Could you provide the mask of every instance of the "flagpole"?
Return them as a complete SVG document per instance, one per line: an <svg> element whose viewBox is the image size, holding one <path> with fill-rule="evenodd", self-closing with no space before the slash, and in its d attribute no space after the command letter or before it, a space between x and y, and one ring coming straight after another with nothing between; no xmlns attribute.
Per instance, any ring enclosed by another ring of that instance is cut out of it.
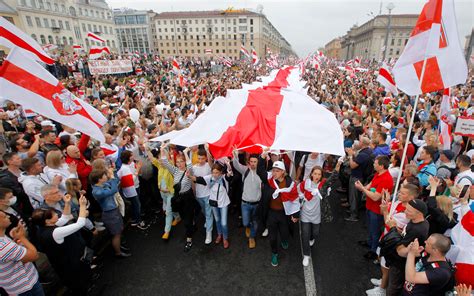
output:
<svg viewBox="0 0 474 296"><path fill-rule="evenodd" d="M400 167L400 173L398 174L396 183L392 199L392 206L397 198L398 189L400 184L401 178L403 174L404 165L406 157L408 145L410 141L410 136L412 131L417 107L420 94L418 94L415 98L414 104L408 130L407 132L406 139L402 156ZM421 91L421 89L426 67L427 60L426 56L425 56L420 77L419 87ZM389 217L391 217L395 208L396 207L391 207Z"/></svg>

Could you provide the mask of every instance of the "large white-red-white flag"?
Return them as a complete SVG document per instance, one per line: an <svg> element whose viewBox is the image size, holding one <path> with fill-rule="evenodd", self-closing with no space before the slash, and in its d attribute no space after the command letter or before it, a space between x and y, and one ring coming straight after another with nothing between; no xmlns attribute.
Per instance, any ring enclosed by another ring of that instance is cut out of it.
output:
<svg viewBox="0 0 474 296"><path fill-rule="evenodd" d="M12 49L15 47L22 51L24 55L35 60L43 62L47 64L54 64L54 61L43 49L34 39L22 31L10 22L4 18L0 16L0 45Z"/></svg>
<svg viewBox="0 0 474 296"><path fill-rule="evenodd" d="M103 54L109 54L111 53L108 47L106 46L92 46L89 51L89 59L93 60L102 57Z"/></svg>
<svg viewBox="0 0 474 296"><path fill-rule="evenodd" d="M209 142L210 151L216 159L225 156L230 156L234 145L251 153L257 153L262 152L262 146L283 150L302 151L309 151L339 155L344 155L343 142L343 135L339 124L333 113L317 103L307 95L305 88L305 82L299 79L299 70L294 67L286 67L274 71L268 76L261 77L262 81L244 85L242 89L228 89L226 97L216 97L203 114L196 119L191 126L171 137L171 143L178 145L189 147Z"/></svg>
<svg viewBox="0 0 474 296"><path fill-rule="evenodd" d="M88 32L87 37L89 39L93 41L95 41L105 43L105 40L103 39L99 36L91 32Z"/></svg>
<svg viewBox="0 0 474 296"><path fill-rule="evenodd" d="M451 99L450 88L444 90L443 97L440 106L439 120L440 142L443 146L443 150L447 150L451 149L452 139L452 126L449 120L451 113Z"/></svg>
<svg viewBox="0 0 474 296"><path fill-rule="evenodd" d="M173 58L172 63L173 71L175 72L179 72L180 70L180 66L177 60L175 59L177 58Z"/></svg>
<svg viewBox="0 0 474 296"><path fill-rule="evenodd" d="M465 83L467 76L467 67L458 35L453 0L429 0L425 5L414 28L401 56L396 63L392 71L394 75L397 87L408 95L414 95L442 90L456 85ZM423 78L421 76L424 63L426 58L426 64Z"/></svg>
<svg viewBox="0 0 474 296"><path fill-rule="evenodd" d="M243 55L247 58L250 58L250 55L248 51L242 43L241 46L240 50Z"/></svg>
<svg viewBox="0 0 474 296"><path fill-rule="evenodd" d="M252 54L252 63L254 66L258 64L259 62L259 58L255 49L253 47L251 52Z"/></svg>
<svg viewBox="0 0 474 296"><path fill-rule="evenodd" d="M379 70L379 73L376 80L377 81L383 86L384 86L385 90L390 92L395 96L399 95L398 94L398 90L396 86L395 82L389 70L388 66L387 66L384 62L382 66Z"/></svg>
<svg viewBox="0 0 474 296"><path fill-rule="evenodd" d="M22 105L24 109L29 109L51 119L76 129L100 141L104 141L104 137L101 128L108 120L95 108L83 101L78 99L62 85L63 84L38 63L33 60L28 58L15 47L10 53L0 69L0 98L9 100Z"/></svg>

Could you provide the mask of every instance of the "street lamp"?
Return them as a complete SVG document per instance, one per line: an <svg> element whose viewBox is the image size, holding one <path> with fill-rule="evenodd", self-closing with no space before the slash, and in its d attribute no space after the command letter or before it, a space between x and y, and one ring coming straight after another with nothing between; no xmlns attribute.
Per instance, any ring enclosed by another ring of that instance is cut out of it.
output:
<svg viewBox="0 0 474 296"><path fill-rule="evenodd" d="M388 17L387 32L385 38L383 56L382 61L384 61L386 57L386 53L388 48L388 37L390 33L391 25L391 12L395 7L395 5L391 2L387 4L388 13L389 11Z"/></svg>

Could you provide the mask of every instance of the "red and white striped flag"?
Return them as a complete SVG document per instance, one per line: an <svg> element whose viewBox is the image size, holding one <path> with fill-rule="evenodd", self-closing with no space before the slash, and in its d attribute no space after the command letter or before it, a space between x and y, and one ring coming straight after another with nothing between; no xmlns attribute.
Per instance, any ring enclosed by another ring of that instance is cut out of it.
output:
<svg viewBox="0 0 474 296"><path fill-rule="evenodd" d="M474 214L474 204L471 203L469 211L460 218L460 220L452 230L451 237L454 243L452 248L458 250L456 258L453 258L456 266L456 271L455 275L457 283L474 286Z"/></svg>
<svg viewBox="0 0 474 296"><path fill-rule="evenodd" d="M252 49L252 63L254 66L258 64L259 62L259 58L255 49L253 47Z"/></svg>
<svg viewBox="0 0 474 296"><path fill-rule="evenodd" d="M122 189L122 192L125 197L133 197L138 195L137 190L136 192L136 187L138 187L138 177L136 177L137 173L137 172L134 161L130 163L132 164L123 164L117 173L117 175L120 181L120 185Z"/></svg>
<svg viewBox="0 0 474 296"><path fill-rule="evenodd" d="M100 37L97 35L91 32L88 32L87 37L89 39L93 41L95 41L105 43L105 40Z"/></svg>
<svg viewBox="0 0 474 296"><path fill-rule="evenodd" d="M137 67L135 70L135 74L137 75L141 75L143 72L142 73L142 68L141 67Z"/></svg>
<svg viewBox="0 0 474 296"><path fill-rule="evenodd" d="M463 54L463 50L460 44L457 29L453 0L429 0L424 6L422 11L407 43L400 57L393 68L394 77L398 88L408 95L416 95L445 89L456 85L465 83L468 74L466 61ZM423 65L426 64L423 77L421 77Z"/></svg>
<svg viewBox="0 0 474 296"><path fill-rule="evenodd" d="M248 51L242 43L240 50L243 55L247 58L250 58L250 55Z"/></svg>
<svg viewBox="0 0 474 296"><path fill-rule="evenodd" d="M82 46L77 44L74 44L73 47L74 50L82 50Z"/></svg>
<svg viewBox="0 0 474 296"><path fill-rule="evenodd" d="M172 62L173 70L173 71L178 72L180 71L180 66L177 60L175 59L177 58L173 58Z"/></svg>
<svg viewBox="0 0 474 296"><path fill-rule="evenodd" d="M49 52L50 51L58 48L57 45L53 44L47 44L41 47L47 52Z"/></svg>
<svg viewBox="0 0 474 296"><path fill-rule="evenodd" d="M30 109L23 109L24 116L25 118L29 118L33 117L38 116L38 114Z"/></svg>
<svg viewBox="0 0 474 296"><path fill-rule="evenodd" d="M452 134L452 126L449 122L449 116L451 115L450 92L450 88L444 90L443 97L440 105L439 122L440 142L443 146L443 150L447 150L451 149L452 139L453 139Z"/></svg>
<svg viewBox="0 0 474 296"><path fill-rule="evenodd" d="M382 66L379 70L379 74L377 77L376 81L378 81L381 85L385 87L386 91L392 92L391 93L395 96L399 95L398 94L398 90L394 80L390 72L388 67L384 62Z"/></svg>
<svg viewBox="0 0 474 296"><path fill-rule="evenodd" d="M333 113L318 104L301 90L304 86L304 82L299 80L299 72L297 68L291 67L286 67L277 71L273 71L269 76L262 77L262 82L250 85L242 89L228 91L226 97L219 97L213 100L203 115L197 118L191 126L187 128L171 139L172 144L188 147L208 142L213 156L217 159L224 156L231 156L234 144L250 153L262 153L262 146L283 150L318 151L329 154L344 155L343 135L339 124ZM301 132L301 126L306 126L306 130L316 131L311 133Z"/></svg>
<svg viewBox="0 0 474 296"><path fill-rule="evenodd" d="M212 55L213 51L212 49L205 49L205 54L210 55Z"/></svg>
<svg viewBox="0 0 474 296"><path fill-rule="evenodd" d="M35 40L4 18L0 16L0 45L1 45L10 49L17 48L23 52L25 56L47 64L54 64L54 60L47 54Z"/></svg>
<svg viewBox="0 0 474 296"><path fill-rule="evenodd" d="M111 53L108 47L106 46L92 46L89 51L89 59L93 60L96 59L100 58L104 53L109 54Z"/></svg>
<svg viewBox="0 0 474 296"><path fill-rule="evenodd" d="M0 97L22 105L26 109L30 109L55 121L65 124L82 132L100 141L104 141L104 137L101 128L108 120L95 108L81 100L79 100L72 94L50 73L38 63L28 58L18 49L14 47L0 69Z"/></svg>

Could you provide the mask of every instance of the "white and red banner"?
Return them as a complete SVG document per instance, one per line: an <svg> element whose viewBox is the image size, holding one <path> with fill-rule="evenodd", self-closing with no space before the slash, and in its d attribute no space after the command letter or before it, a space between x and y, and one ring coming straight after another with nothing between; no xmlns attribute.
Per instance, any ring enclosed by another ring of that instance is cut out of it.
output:
<svg viewBox="0 0 474 296"><path fill-rule="evenodd" d="M209 142L211 152L216 159L225 156L230 156L234 145L249 152L262 152L262 145L274 149L298 151L311 151L339 155L344 155L342 131L338 122L333 113L317 103L308 96L304 88L305 82L300 80L298 69L293 67L286 67L274 71L268 76L261 77L262 81L246 85L241 89L228 89L226 97L216 97L203 114L194 121L191 126L171 138L171 143L178 145L189 147Z"/></svg>
<svg viewBox="0 0 474 296"><path fill-rule="evenodd" d="M451 105L450 101L451 97L450 90L449 88L444 90L443 97L440 105L439 122L439 127L440 135L439 133L440 142L443 146L443 149L447 150L451 150L452 138L452 126L449 121L449 118L451 114Z"/></svg>
<svg viewBox="0 0 474 296"><path fill-rule="evenodd" d="M214 54L213 53L213 50L211 49L205 49L205 54L210 55Z"/></svg>
<svg viewBox="0 0 474 296"><path fill-rule="evenodd" d="M456 271L455 275L457 284L464 284L467 286L474 286L474 213L474 205L472 202L466 213L460 218L460 222L451 230L451 238L453 242L452 251L447 255L454 254L456 255L448 259L453 260L456 266Z"/></svg>
<svg viewBox="0 0 474 296"><path fill-rule="evenodd" d="M88 60L89 70L92 75L97 75L126 73L133 72L132 62L129 60Z"/></svg>
<svg viewBox="0 0 474 296"><path fill-rule="evenodd" d="M247 59L250 58L250 55L248 51L242 43L240 50L241 52Z"/></svg>
<svg viewBox="0 0 474 296"><path fill-rule="evenodd" d="M108 120L95 108L81 100L78 99L63 86L57 79L38 63L33 60L26 57L21 51L14 48L10 53L0 69L0 98L7 99L22 105L25 109L29 109L60 123L65 124L72 128L76 129L100 141L104 141L104 137L101 128Z"/></svg>
<svg viewBox="0 0 474 296"><path fill-rule="evenodd" d="M88 32L87 37L89 39L93 41L105 43L105 40L103 39L99 36L91 32Z"/></svg>
<svg viewBox="0 0 474 296"><path fill-rule="evenodd" d="M92 46L89 51L89 58L90 60L94 60L99 58L103 56L105 54L110 54L110 51L108 47L106 46Z"/></svg>
<svg viewBox="0 0 474 296"><path fill-rule="evenodd" d="M251 52L252 54L252 63L255 67L259 62L259 58L255 49L253 47Z"/></svg>
<svg viewBox="0 0 474 296"><path fill-rule="evenodd" d="M54 61L43 49L34 39L22 31L10 22L4 18L0 16L0 45L1 45L10 49L17 48L23 52L25 56L47 64L54 64Z"/></svg>
<svg viewBox="0 0 474 296"><path fill-rule="evenodd" d="M474 118L469 117L465 116L459 116L457 119L456 126L453 134L469 137L474 137Z"/></svg>
<svg viewBox="0 0 474 296"><path fill-rule="evenodd" d="M467 77L467 67L458 35L453 0L429 0L425 5L406 45L402 54L394 66L393 71L397 87L408 95L414 95L442 90L460 84L465 84ZM421 77L425 59L427 60L423 77Z"/></svg>
<svg viewBox="0 0 474 296"><path fill-rule="evenodd" d="M74 51L75 50L82 50L83 49L81 45L75 44L73 46Z"/></svg>
<svg viewBox="0 0 474 296"><path fill-rule="evenodd" d="M175 58L173 58L172 63L173 71L175 72L179 72L180 70L180 66L178 62Z"/></svg>
<svg viewBox="0 0 474 296"><path fill-rule="evenodd" d="M379 74L377 77L376 81L380 83L383 87L384 86L385 90L391 93L395 96L399 95L398 94L398 90L396 86L395 82L389 70L388 66L387 66L384 62L382 66L379 70Z"/></svg>

